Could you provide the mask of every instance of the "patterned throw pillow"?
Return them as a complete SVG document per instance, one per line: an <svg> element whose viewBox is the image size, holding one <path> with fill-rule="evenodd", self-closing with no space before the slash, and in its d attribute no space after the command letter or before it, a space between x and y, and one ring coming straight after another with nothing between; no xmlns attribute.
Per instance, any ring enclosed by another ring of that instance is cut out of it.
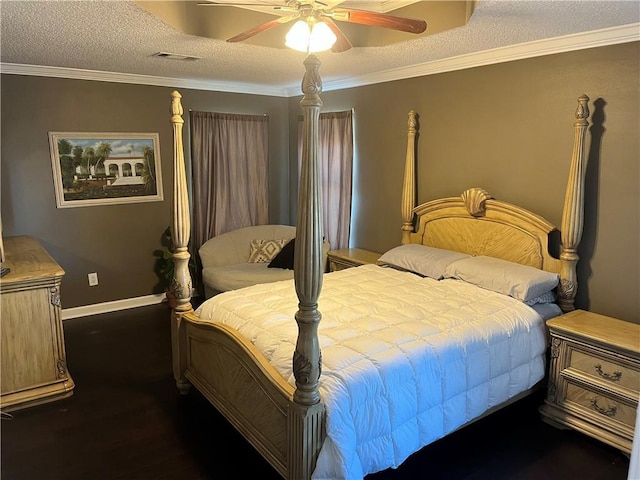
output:
<svg viewBox="0 0 640 480"><path fill-rule="evenodd" d="M250 242L251 251L248 263L268 263L279 253L282 248L290 239L281 239L269 240L255 239Z"/></svg>

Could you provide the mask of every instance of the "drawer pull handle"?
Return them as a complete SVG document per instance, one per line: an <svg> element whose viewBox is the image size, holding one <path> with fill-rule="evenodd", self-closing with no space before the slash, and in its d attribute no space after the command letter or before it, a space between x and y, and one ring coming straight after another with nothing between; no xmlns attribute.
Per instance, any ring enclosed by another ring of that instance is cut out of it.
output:
<svg viewBox="0 0 640 480"><path fill-rule="evenodd" d="M608 380L613 381L617 381L621 380L622 372L618 370L615 371L611 374L607 373L602 370L601 364L595 364L594 367L597 373L602 377Z"/></svg>
<svg viewBox="0 0 640 480"><path fill-rule="evenodd" d="M595 398L591 398L590 401L593 408L599 413L609 417L613 417L615 416L617 412L617 408L615 405L611 406L607 409L600 407L597 403L597 399Z"/></svg>

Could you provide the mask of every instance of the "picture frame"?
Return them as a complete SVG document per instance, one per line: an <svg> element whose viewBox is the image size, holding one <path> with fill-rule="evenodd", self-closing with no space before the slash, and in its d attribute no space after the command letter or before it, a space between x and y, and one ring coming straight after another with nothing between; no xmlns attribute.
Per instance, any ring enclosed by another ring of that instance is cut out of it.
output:
<svg viewBox="0 0 640 480"><path fill-rule="evenodd" d="M157 133L78 132L49 132L49 140L57 208L63 208L157 201L164 200L162 182L159 137Z"/></svg>

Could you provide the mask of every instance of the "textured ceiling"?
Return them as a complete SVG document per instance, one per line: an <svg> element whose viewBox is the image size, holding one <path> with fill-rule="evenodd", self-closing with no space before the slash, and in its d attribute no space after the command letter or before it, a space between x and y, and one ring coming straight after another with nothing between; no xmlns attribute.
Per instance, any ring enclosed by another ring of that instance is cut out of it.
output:
<svg viewBox="0 0 640 480"><path fill-rule="evenodd" d="M110 0L102 1L46 1L0 0L0 61L3 72L21 73L20 66L60 67L83 71L107 72L173 80L177 87L182 81L205 87L209 83L241 88L250 85L275 91L299 88L305 54L287 49L272 48L246 43L228 43L224 40L188 34L167 24L134 2ZM536 44L540 55L544 52L545 39L569 39L589 31L594 39L622 30L625 34L610 43L639 40L640 4L638 0L616 1L588 1L480 0L466 25L410 40L377 47L357 47L339 54L324 52L319 54L323 84L349 85L359 78L366 84L385 79L419 73L424 66L449 61L449 69L455 69L455 59L484 56L491 63L491 56L509 46ZM158 52L176 53L200 58L188 61L165 59L152 56ZM199 7L213 10L219 7Z"/></svg>

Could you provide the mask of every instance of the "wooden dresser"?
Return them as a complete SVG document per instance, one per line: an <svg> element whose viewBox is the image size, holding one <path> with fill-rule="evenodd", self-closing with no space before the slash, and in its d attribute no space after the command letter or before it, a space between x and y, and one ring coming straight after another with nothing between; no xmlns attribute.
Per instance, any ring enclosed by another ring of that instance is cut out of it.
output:
<svg viewBox="0 0 640 480"><path fill-rule="evenodd" d="M548 321L551 338L551 359L547 397L540 409L543 420L555 426L564 428L569 427L598 439L627 453L631 451L640 391L640 325L581 310L577 310Z"/></svg>
<svg viewBox="0 0 640 480"><path fill-rule="evenodd" d="M5 260L2 265L10 268L10 272L0 279L0 323L1 333L0 408L5 412L70 396L73 392L74 383L67 369L61 316L60 285L65 272L44 249L36 239L26 236L4 238Z"/></svg>
<svg viewBox="0 0 640 480"><path fill-rule="evenodd" d="M333 250L328 252L329 271L335 271L371 263L375 264L376 263L381 254L357 248L349 248L345 249Z"/></svg>

